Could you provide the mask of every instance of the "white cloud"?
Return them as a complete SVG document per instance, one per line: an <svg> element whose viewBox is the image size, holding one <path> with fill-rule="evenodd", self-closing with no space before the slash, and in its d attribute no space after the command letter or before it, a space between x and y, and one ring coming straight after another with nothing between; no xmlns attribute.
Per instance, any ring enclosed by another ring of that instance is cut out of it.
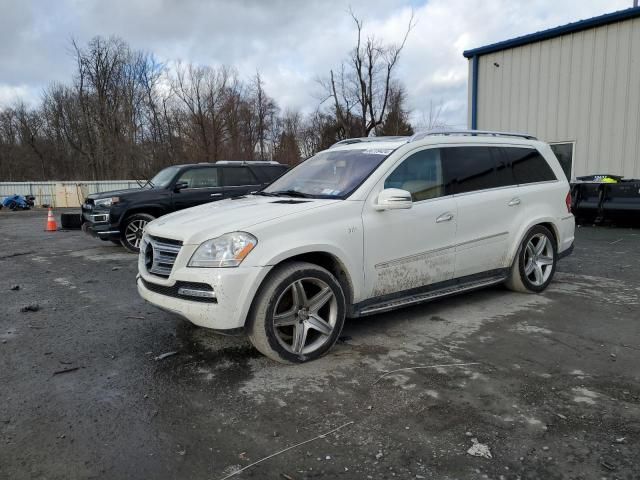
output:
<svg viewBox="0 0 640 480"><path fill-rule="evenodd" d="M23 101L28 105L33 106L37 104L39 93L27 85L13 85L0 83L0 108L13 107L19 101Z"/></svg>
<svg viewBox="0 0 640 480"><path fill-rule="evenodd" d="M350 5L365 21L365 30L384 40L396 42L402 37L413 5L417 23L404 50L397 76L406 86L409 106L417 120L428 114L430 104L442 104L444 121L462 127L466 121L467 62L462 56L462 50L476 47L630 6L629 0L567 0L560 2L549 0L510 1L506 0L488 0L473 3L461 0L430 0L425 3L413 0L334 0L301 2L290 0L228 2L188 0L178 2L169 0L81 0L19 2L0 0L0 102L11 102L14 95L35 98L50 81L70 81L74 65L68 51L71 37L83 43L95 35L118 35L135 47L153 52L164 60L179 59L210 65L233 64L244 78L259 69L269 92L282 107L310 111L317 107L319 90L316 79L343 60L353 44L355 32L347 12Z"/></svg>

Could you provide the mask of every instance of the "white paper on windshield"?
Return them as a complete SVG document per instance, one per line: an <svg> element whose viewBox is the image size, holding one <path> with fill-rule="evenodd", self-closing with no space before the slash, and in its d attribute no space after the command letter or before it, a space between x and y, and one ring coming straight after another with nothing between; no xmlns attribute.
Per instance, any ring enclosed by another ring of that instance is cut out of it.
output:
<svg viewBox="0 0 640 480"><path fill-rule="evenodd" d="M392 149L367 149L363 151L364 154L377 155L388 155L394 150Z"/></svg>

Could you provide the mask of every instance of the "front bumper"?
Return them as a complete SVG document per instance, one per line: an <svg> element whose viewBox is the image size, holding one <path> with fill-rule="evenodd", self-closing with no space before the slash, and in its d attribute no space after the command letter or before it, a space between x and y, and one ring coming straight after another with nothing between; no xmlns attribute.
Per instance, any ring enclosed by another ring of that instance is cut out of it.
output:
<svg viewBox="0 0 640 480"><path fill-rule="evenodd" d="M150 303L162 309L178 315L199 326L220 330L230 330L240 328L244 326L253 299L260 284L268 272L269 267L205 268L196 268L182 267L174 270L168 280L147 273L142 270L137 279L137 286L140 296ZM184 284L205 284L211 287L215 296L215 301L207 301L178 294L179 286Z"/></svg>
<svg viewBox="0 0 640 480"><path fill-rule="evenodd" d="M117 225L112 224L110 220L110 211L85 211L83 208L82 215L82 230L86 233L94 237L104 240L120 240L121 233Z"/></svg>

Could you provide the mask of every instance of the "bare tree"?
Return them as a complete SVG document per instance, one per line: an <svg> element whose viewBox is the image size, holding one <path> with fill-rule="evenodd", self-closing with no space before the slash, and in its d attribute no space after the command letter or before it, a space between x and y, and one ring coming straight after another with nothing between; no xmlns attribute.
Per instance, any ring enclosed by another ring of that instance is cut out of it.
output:
<svg viewBox="0 0 640 480"><path fill-rule="evenodd" d="M373 36L363 37L363 20L350 11L357 30L356 45L352 50L348 61L342 63L337 71L332 69L328 79L322 80L321 84L325 92L325 100L331 101L331 107L344 136L368 136L384 120L388 107L392 87L394 70L397 66L402 51L412 29L415 25L413 12L410 18L404 35L399 44L384 44Z"/></svg>
<svg viewBox="0 0 640 480"><path fill-rule="evenodd" d="M42 137L41 132L43 120L39 112L33 111L29 111L23 102L19 102L15 110L15 119L17 123L19 137L22 144L29 146L38 157L41 169L42 178L47 178L46 167L46 162L41 142Z"/></svg>
<svg viewBox="0 0 640 480"><path fill-rule="evenodd" d="M451 127L441 118L444 107L442 101L435 103L431 100L429 103L429 110L425 113L422 114L422 119L417 123L416 128L418 130L429 130L446 129Z"/></svg>

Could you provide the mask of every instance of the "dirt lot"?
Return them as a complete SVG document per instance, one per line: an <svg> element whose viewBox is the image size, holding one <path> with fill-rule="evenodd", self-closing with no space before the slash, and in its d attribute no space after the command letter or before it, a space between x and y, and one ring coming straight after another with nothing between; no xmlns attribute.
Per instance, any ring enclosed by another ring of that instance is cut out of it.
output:
<svg viewBox="0 0 640 480"><path fill-rule="evenodd" d="M142 302L135 289L136 257L113 245L87 237L79 231L43 233L46 212L0 212L0 479L83 479L87 478L220 479L264 457L353 421L338 431L281 454L232 477L260 479L503 478L640 478L640 230L580 228L574 255L562 261L554 282L544 295L522 295L495 288L408 309L348 322L339 344L328 357L304 366L281 366L261 357L243 338L215 336ZM492 458L475 457L466 453L475 440L489 448ZM405 370L377 380L387 371L415 366L462 364L470 365ZM21 307L37 303L39 311L21 312ZM158 361L154 357L174 350L177 354Z"/></svg>

